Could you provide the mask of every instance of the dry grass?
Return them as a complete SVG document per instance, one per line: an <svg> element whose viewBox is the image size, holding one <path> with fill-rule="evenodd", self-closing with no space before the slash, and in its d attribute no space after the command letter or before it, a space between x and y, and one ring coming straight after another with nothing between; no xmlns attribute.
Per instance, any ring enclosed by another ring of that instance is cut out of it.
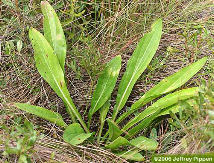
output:
<svg viewBox="0 0 214 163"><path fill-rule="evenodd" d="M77 146L75 147L63 142L56 139L51 138L51 137L46 136L39 139L34 146L33 151L35 152L29 153L30 157L33 162L41 163L45 162L52 163L58 162L77 163L84 163L99 162L103 162L107 163L112 162L118 163L118 162L122 163L126 163L127 161L123 159L122 159L110 152L96 146L88 144L89 145L83 146ZM1 136L0 155L0 162L5 162L6 160L10 162L16 162L18 158L16 155L10 155L13 157L8 158L1 155L5 149L4 148L4 137L7 138L7 136L4 132L0 134L4 134L3 138L3 140ZM14 147L16 146L16 142L11 142L10 147Z"/></svg>

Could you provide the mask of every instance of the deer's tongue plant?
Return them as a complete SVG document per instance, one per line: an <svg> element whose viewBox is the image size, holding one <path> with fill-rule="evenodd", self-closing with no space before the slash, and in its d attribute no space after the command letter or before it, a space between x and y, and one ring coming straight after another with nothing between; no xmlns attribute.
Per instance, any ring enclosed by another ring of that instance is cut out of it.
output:
<svg viewBox="0 0 214 163"><path fill-rule="evenodd" d="M152 59L158 47L160 40L162 32L162 22L159 18L152 26L151 32L145 34L138 44L132 56L128 61L126 70L119 85L118 93L117 96L116 100L116 104L114 108L113 115L112 119L115 120L118 113L124 106L130 94L135 83L140 76L147 67Z"/></svg>
<svg viewBox="0 0 214 163"><path fill-rule="evenodd" d="M107 121L109 126L108 130L104 135L103 139L106 143L105 147L112 150L116 154L124 158L138 161L142 161L144 158L139 152L143 150L155 150L158 145L157 141L143 136L131 139L133 137L151 124L154 119L161 115L169 114L170 111L177 112L176 106L180 100L188 100L198 95L198 87L180 90L162 97L142 112L128 121L121 129L119 123L143 106L149 102L180 87L184 84L195 74L202 68L206 61L206 57L184 68L172 75L164 79L141 97L141 98L132 105L130 110L118 117L118 113L125 105L135 83L150 63L158 47L161 38L162 30L162 20L160 19L154 22L149 33L145 34L138 44L136 49L127 64L126 70L120 82L116 100L116 104L113 108L113 113L112 117L107 117L107 113L109 112L111 95L116 83L121 67L121 56L116 56L108 63L99 77L91 102L91 107L88 114L88 123L82 119L81 115L72 100L66 85L65 78L64 69L66 53L66 40L59 20L54 10L47 1L43 1L41 4L44 17L44 36L35 29L31 28L29 32L29 36L34 50L34 56L37 68L40 74L62 100L66 104L66 109L72 120L72 124L66 124L63 120L62 116L57 113L47 109L29 104L17 103L14 104L17 108L33 114L56 124L64 129L63 140L73 145L77 145L92 136L89 130L90 124L93 119L94 112L100 111L100 128L95 139L99 142L102 136L102 132L105 121ZM121 151L118 149L122 146L124 150L129 145L128 151Z"/></svg>

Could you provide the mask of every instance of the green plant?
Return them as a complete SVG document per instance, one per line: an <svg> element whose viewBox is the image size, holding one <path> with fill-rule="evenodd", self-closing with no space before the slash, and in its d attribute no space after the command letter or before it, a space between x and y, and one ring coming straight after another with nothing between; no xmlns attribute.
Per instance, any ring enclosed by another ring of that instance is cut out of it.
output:
<svg viewBox="0 0 214 163"><path fill-rule="evenodd" d="M184 68L172 75L166 78L147 92L137 101L132 105L130 109L118 117L118 113L125 105L135 83L147 67L152 59L158 47L162 32L162 20L160 19L153 23L151 31L145 35L140 41L128 62L126 70L119 85L116 101L116 105L114 106L112 118L107 116L110 106L111 94L115 86L121 67L121 56L116 56L107 64L99 77L91 102L91 107L88 114L88 125L82 118L78 110L72 100L66 85L64 71L66 52L66 43L64 34L59 20L53 9L48 2L44 1L41 4L44 17L44 36L35 29L31 28L29 32L29 36L34 50L36 66L40 74L49 84L56 93L65 103L67 111L71 118L73 123L69 125L64 122L61 115L45 108L31 105L26 103L16 103L13 105L20 109L38 116L58 125L65 129L63 136L65 141L73 145L79 144L93 135L89 130L92 119L95 112L100 111L100 120L101 126L97 138L93 137L99 142L101 140L102 132L105 121L107 121L109 126L108 130L102 138L106 143L105 147L110 149L120 156L129 159L139 161L143 160L143 156L139 152L143 150L155 150L158 145L156 140L147 138L143 136L132 138L149 126L152 121L161 115L169 114L169 111L177 112L174 106L180 101L192 98L198 95L198 87L184 89L170 93L184 84L195 74L202 68L206 61L206 57ZM120 128L120 122L145 105L164 94L168 94L159 99L146 109L137 115ZM124 151L120 152L121 146Z"/></svg>
<svg viewBox="0 0 214 163"><path fill-rule="evenodd" d="M198 23L191 23L189 24L185 24L187 25L183 27L183 31L180 35L184 38L185 42L184 47L187 59L188 58L190 58L190 61L193 62L198 54L202 51L199 50L204 46L207 45L210 50L213 45L213 39L211 36L211 32L207 29L205 25Z"/></svg>
<svg viewBox="0 0 214 163"><path fill-rule="evenodd" d="M172 132L167 132L170 138L171 134L177 135L177 140L180 141L177 145L170 149L170 151L176 151L173 153L203 153L208 152L213 150L214 144L214 122L213 124L214 114L214 83L210 81L203 81L200 85L199 92L199 96L191 100L183 101L176 106L179 111L178 114L170 113L171 117L168 119L170 128Z"/></svg>
<svg viewBox="0 0 214 163"><path fill-rule="evenodd" d="M38 135L33 124L26 120L25 119L24 124L19 123L23 120L19 117L20 118L16 118L15 123L16 121L15 125L8 127L7 125L3 124L0 126L2 130L5 134L6 133L2 138L2 142L1 142L4 146L4 150L3 155L4 157L9 158L8 156L15 155L18 157L18 162L20 163L24 163L31 162L31 156L34 151L33 148L35 144L37 139L38 139Z"/></svg>

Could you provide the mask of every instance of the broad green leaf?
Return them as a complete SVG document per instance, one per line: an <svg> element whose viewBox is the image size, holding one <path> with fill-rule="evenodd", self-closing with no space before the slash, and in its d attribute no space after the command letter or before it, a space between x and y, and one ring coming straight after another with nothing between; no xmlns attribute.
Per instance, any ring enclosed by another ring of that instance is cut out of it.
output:
<svg viewBox="0 0 214 163"><path fill-rule="evenodd" d="M136 150L132 151L125 151L118 153L115 154L127 160L137 161L142 162L146 159L139 153L137 152L139 151Z"/></svg>
<svg viewBox="0 0 214 163"><path fill-rule="evenodd" d="M198 61L182 69L170 76L164 79L151 89L147 92L137 101L132 105L130 110L119 117L116 122L118 123L120 122L138 109L154 99L162 95L170 92L178 88L184 84L201 69L206 62L207 58L206 56Z"/></svg>
<svg viewBox="0 0 214 163"><path fill-rule="evenodd" d="M49 121L58 125L58 126L65 127L68 125L63 121L62 116L58 113L54 112L44 108L32 105L25 103L15 103L14 105L18 108L22 110L35 115L39 117Z"/></svg>
<svg viewBox="0 0 214 163"><path fill-rule="evenodd" d="M84 133L80 134L76 136L75 136L68 142L72 145L76 145L80 144L84 141L88 139L92 134L93 133Z"/></svg>
<svg viewBox="0 0 214 163"><path fill-rule="evenodd" d="M65 59L66 57L66 42L63 30L58 17L51 5L46 1L42 1L41 4L42 14L43 12L44 17L43 21L44 35L47 40L50 44L54 50L55 54L56 54L61 67L64 72Z"/></svg>
<svg viewBox="0 0 214 163"><path fill-rule="evenodd" d="M114 150L122 146L125 146L130 144L128 140L123 137L119 136L119 137L109 144L104 147L111 149L112 150Z"/></svg>
<svg viewBox="0 0 214 163"><path fill-rule="evenodd" d="M120 83L116 100L116 104L114 108L113 115L112 119L115 120L118 113L124 106L131 92L133 87L137 80L147 67L150 62L152 59L158 47L160 40L162 32L162 21L163 20L159 19L152 25L152 29L150 33L145 34L143 38L141 39L134 52L132 56L129 60L127 64L126 72L124 74Z"/></svg>
<svg viewBox="0 0 214 163"><path fill-rule="evenodd" d="M175 113L179 112L179 108L181 108L180 104L176 104L174 105L169 107L163 110L159 113L157 117L160 116L166 115L171 113L169 112ZM195 99L189 99L184 101L187 103L188 103L188 105L192 106L197 105L197 101L196 103Z"/></svg>
<svg viewBox="0 0 214 163"><path fill-rule="evenodd" d="M85 133L83 129L79 123L74 123L70 125L65 129L65 130L63 134L63 140L66 142L71 144L72 145L76 145L81 144L84 140L88 139L91 135L91 133Z"/></svg>
<svg viewBox="0 0 214 163"><path fill-rule="evenodd" d="M96 111L100 109L109 98L115 86L118 76L121 66L121 56L117 56L109 62L103 72L100 76L98 80L98 82L95 91L94 91L91 103L91 108L89 112L89 121L91 120L92 116Z"/></svg>
<svg viewBox="0 0 214 163"><path fill-rule="evenodd" d="M109 139L113 141L117 138L123 133L120 129L118 125L117 127L117 124L111 120L109 119L107 120L109 127Z"/></svg>
<svg viewBox="0 0 214 163"><path fill-rule="evenodd" d="M147 138L143 136L139 136L141 137L138 137L134 139L133 138L130 142L130 144L140 149L141 150L156 150L158 146L158 142L155 140Z"/></svg>
<svg viewBox="0 0 214 163"><path fill-rule="evenodd" d="M161 95L168 93L176 89L184 84L200 70L204 65L206 63L207 57L204 57L198 61L184 68L183 68L176 73L164 79L155 86L150 90L140 99L133 104L131 108L132 110L136 110L138 108L142 106Z"/></svg>
<svg viewBox="0 0 214 163"><path fill-rule="evenodd" d="M119 136L119 137L109 144L104 147L109 148L112 150L119 148L119 147L128 145L133 146L139 149L140 150L156 150L158 145L158 142L155 140L151 139L141 136L131 140L132 141L128 141L126 138Z"/></svg>
<svg viewBox="0 0 214 163"><path fill-rule="evenodd" d="M36 62L36 66L41 76L48 82L51 87L57 94L66 104L68 109L67 110L71 117L76 116L76 117L87 132L88 132L88 129L81 117L81 116L75 106L71 98L64 79L64 75L57 58L55 54L54 53L52 48L48 42L41 33L40 33L35 29L31 28L29 32L29 36L32 44L33 45L35 62Z"/></svg>
<svg viewBox="0 0 214 163"><path fill-rule="evenodd" d="M193 87L195 88L190 88L181 90L173 93L171 94L169 94L164 97L160 99L152 105L146 109L134 118L127 123L123 128L125 131L137 123L141 121L145 118L152 114L153 114L159 110L161 111L162 109L166 108L175 104L179 101L188 99L198 95L198 87Z"/></svg>

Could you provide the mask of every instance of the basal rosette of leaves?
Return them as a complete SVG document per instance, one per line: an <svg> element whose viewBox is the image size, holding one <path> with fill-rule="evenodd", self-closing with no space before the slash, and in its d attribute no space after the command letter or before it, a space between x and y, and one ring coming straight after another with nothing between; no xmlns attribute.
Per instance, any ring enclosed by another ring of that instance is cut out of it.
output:
<svg viewBox="0 0 214 163"><path fill-rule="evenodd" d="M77 107L75 106L67 88L65 80L64 68L66 55L66 42L64 33L58 17L51 5L46 1L42 1L41 6L44 17L44 35L32 27L29 32L29 36L34 50L34 56L37 68L40 74L62 100L65 103L66 109L72 120L72 124L66 124L60 114L42 107L35 106L25 103L16 103L13 105L20 109L35 115L56 124L64 129L63 140L72 145L78 145L90 137L99 142L102 139L106 143L105 148L110 149L116 154L126 159L138 161L145 160L140 151L145 150L156 150L158 143L156 140L147 138L143 136L135 137L152 123L152 121L159 116L171 113L171 111L175 113L178 111L176 106L180 100L187 100L198 96L198 87L184 89L170 93L183 85L201 69L206 62L207 58L205 57L190 65L181 69L172 75L164 79L146 93L138 100L132 104L131 109L119 116L118 115L125 105L137 80L142 74L149 64L154 56L159 45L162 33L162 20L158 19L152 24L151 31L145 34L138 44L127 64L126 70L120 82L112 117L107 117L107 113L109 112L111 95L115 86L121 67L121 55L117 56L107 63L102 73L99 77L91 102L91 107L88 113L88 122L84 121ZM142 107L160 96L163 96L146 109L134 117L123 126L119 125L123 120ZM100 115L100 127L99 131L90 131L90 126L94 113L99 111ZM107 132L103 134L103 126L106 121L109 127ZM121 147L128 150L120 151ZM98 134L91 134L95 132Z"/></svg>

